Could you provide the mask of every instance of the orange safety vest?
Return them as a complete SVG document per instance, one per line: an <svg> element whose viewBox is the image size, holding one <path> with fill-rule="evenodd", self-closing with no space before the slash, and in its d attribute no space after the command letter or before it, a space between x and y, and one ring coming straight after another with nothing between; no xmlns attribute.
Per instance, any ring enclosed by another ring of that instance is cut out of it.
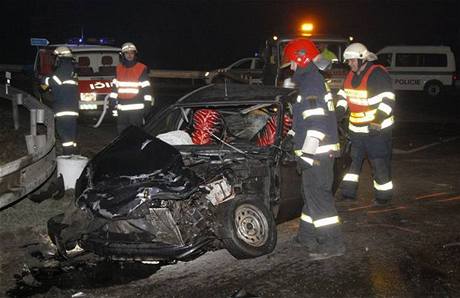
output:
<svg viewBox="0 0 460 298"><path fill-rule="evenodd" d="M384 67L380 65L372 65L366 72L363 77L360 83L357 87L352 87L352 79L354 74L351 70L345 79L344 83L344 87L347 99L348 106L350 110L350 117L349 119L350 123L361 125L371 123L375 118L378 106L382 99L378 98L369 97L368 93L367 84L369 77L375 68L380 68L386 71Z"/></svg>
<svg viewBox="0 0 460 298"><path fill-rule="evenodd" d="M140 90L141 85L140 78L146 67L143 63L137 63L132 67L126 68L123 64L118 64L116 68L116 78L115 85L118 90L118 98L124 100L131 100L135 98L138 94Z"/></svg>

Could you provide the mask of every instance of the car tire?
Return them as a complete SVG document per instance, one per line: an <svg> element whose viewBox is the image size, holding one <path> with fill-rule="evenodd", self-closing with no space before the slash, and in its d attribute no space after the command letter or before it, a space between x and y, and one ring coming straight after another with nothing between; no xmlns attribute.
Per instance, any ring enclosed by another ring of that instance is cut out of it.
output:
<svg viewBox="0 0 460 298"><path fill-rule="evenodd" d="M443 89L443 85L438 81L430 81L426 83L424 89L425 93L431 97L436 97L440 95L442 93Z"/></svg>
<svg viewBox="0 0 460 298"><path fill-rule="evenodd" d="M246 197L236 197L230 201L221 205L222 211L221 218L223 241L225 247L235 258L240 259L252 258L267 254L273 251L276 245L277 237L276 225L272 214L265 205L262 200L256 198Z"/></svg>

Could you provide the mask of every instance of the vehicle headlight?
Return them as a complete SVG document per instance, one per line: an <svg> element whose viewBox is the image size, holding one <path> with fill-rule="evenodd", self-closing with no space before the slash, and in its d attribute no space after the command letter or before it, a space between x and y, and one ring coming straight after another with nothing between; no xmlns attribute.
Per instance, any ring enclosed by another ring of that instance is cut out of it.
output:
<svg viewBox="0 0 460 298"><path fill-rule="evenodd" d="M96 93L80 93L80 100L83 101L88 101L86 102L92 101L96 101Z"/></svg>

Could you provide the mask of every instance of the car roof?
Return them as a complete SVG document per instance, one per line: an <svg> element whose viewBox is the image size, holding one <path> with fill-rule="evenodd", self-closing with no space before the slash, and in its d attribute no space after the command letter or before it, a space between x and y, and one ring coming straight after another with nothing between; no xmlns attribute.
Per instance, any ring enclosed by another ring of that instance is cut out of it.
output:
<svg viewBox="0 0 460 298"><path fill-rule="evenodd" d="M272 86L258 85L236 84L232 84L212 84L204 86L189 93L184 96L177 101L177 105L186 105L190 104L197 105L201 104L206 105L213 103L213 104L228 103L233 103L247 100L248 103L253 101L260 102L269 102L280 101L284 98L293 94L296 93L296 89L280 88Z"/></svg>
<svg viewBox="0 0 460 298"><path fill-rule="evenodd" d="M378 51L377 54L384 53L392 52L405 53L409 54L412 53L442 53L451 52L451 48L448 46L444 46L422 45L404 45L402 46L387 46Z"/></svg>
<svg viewBox="0 0 460 298"><path fill-rule="evenodd" d="M117 47L100 45L82 44L51 44L53 45L49 45L46 47L56 48L54 47L64 46L69 47L73 53L80 52L88 52L103 51L116 52L120 52L121 48Z"/></svg>

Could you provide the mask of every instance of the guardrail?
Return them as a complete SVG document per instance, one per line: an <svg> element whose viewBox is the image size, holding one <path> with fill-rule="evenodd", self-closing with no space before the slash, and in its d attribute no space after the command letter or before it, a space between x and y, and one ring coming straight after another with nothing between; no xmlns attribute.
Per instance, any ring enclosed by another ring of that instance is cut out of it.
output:
<svg viewBox="0 0 460 298"><path fill-rule="evenodd" d="M28 154L16 160L0 166L0 210L32 193L50 178L56 168L55 138L54 123L54 115L51 109L40 102L30 94L12 87L0 84L0 97L11 100L14 125L16 131L19 127L19 119L18 106L22 105L30 111L30 134L25 136ZM46 134L37 135L37 125L44 125L46 129Z"/></svg>

